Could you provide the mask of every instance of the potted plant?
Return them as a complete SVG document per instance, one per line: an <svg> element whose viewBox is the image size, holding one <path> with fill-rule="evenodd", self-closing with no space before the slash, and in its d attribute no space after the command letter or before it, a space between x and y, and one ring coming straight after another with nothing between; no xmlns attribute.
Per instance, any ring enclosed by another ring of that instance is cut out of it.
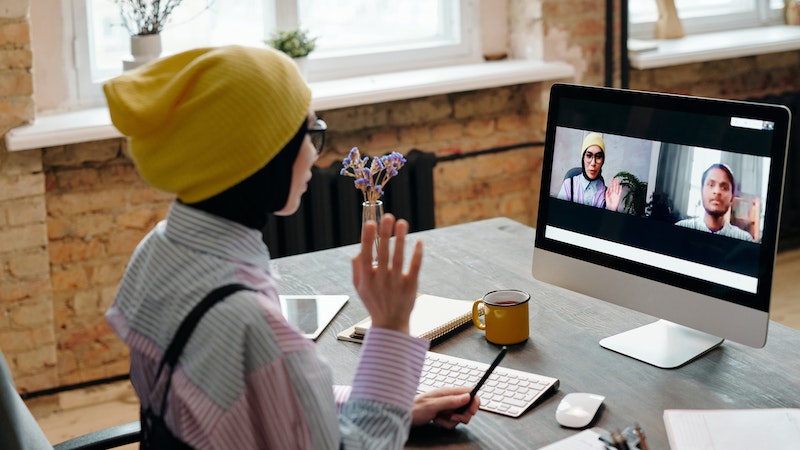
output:
<svg viewBox="0 0 800 450"><path fill-rule="evenodd" d="M642 181L634 175L625 171L621 171L613 177L620 179L620 185L627 191L622 200L623 208L623 212L641 217L645 215L647 183Z"/></svg>
<svg viewBox="0 0 800 450"><path fill-rule="evenodd" d="M279 31L272 34L271 38L264 40L266 44L278 50L283 52L294 59L301 73L305 76L306 72L306 61L307 55L315 49L317 37L310 37L307 30L299 29L300 28L286 31Z"/></svg>
<svg viewBox="0 0 800 450"><path fill-rule="evenodd" d="M131 37L131 53L134 59L123 61L123 69L126 70L134 68L160 56L162 50L160 34L171 19L174 11L182 4L184 0L113 0L119 7L122 20Z"/></svg>

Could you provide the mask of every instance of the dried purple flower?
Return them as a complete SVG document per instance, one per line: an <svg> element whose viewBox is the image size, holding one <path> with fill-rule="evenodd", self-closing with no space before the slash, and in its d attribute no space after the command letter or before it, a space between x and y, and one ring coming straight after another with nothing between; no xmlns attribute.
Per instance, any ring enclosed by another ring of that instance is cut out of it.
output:
<svg viewBox="0 0 800 450"><path fill-rule="evenodd" d="M362 191L366 203L376 203L380 198L388 181L399 173L399 169L407 162L402 154L395 152L379 157L373 157L371 163L369 157L361 157L358 147L353 147L346 158L342 160L343 167L339 174L355 178L354 182L355 188Z"/></svg>

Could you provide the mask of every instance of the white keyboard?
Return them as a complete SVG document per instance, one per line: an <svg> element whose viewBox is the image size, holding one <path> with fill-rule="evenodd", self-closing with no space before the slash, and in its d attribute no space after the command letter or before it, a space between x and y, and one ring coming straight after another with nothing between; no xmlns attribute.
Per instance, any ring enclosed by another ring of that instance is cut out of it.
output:
<svg viewBox="0 0 800 450"><path fill-rule="evenodd" d="M543 395L550 390L558 389L559 379L506 368L498 365L478 393L481 402L480 409L512 417L518 417ZM445 386L467 386L474 387L489 367L488 364L428 351L426 357L417 391L421 393Z"/></svg>

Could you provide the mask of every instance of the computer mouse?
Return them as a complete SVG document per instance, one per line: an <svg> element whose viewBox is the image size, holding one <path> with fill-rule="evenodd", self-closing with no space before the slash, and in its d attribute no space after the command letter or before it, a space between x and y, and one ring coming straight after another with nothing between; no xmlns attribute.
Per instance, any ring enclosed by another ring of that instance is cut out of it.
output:
<svg viewBox="0 0 800 450"><path fill-rule="evenodd" d="M572 428L582 428L587 426L591 423L605 399L605 396L588 393L569 393L562 399L557 408L556 415L556 419L559 424L565 427Z"/></svg>

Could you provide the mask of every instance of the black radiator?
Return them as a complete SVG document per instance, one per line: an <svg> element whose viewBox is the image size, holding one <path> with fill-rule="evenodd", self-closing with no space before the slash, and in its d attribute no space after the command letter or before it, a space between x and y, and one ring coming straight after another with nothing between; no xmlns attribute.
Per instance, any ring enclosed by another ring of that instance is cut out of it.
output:
<svg viewBox="0 0 800 450"><path fill-rule="evenodd" d="M340 175L341 161L324 168L312 167L313 176L297 213L289 217L271 216L262 236L273 258L281 257L356 243L360 240L362 194L354 187L353 178ZM383 199L384 211L409 221L411 232L435 228L433 170L437 160L435 154L412 150L405 156L407 161L397 176L388 183Z"/></svg>
<svg viewBox="0 0 800 450"><path fill-rule="evenodd" d="M798 186L800 179L800 92L791 92L750 100L766 103L786 105L791 111L792 117L784 186L784 195L781 213L780 230L778 244L779 250L786 250L800 247L800 190Z"/></svg>

